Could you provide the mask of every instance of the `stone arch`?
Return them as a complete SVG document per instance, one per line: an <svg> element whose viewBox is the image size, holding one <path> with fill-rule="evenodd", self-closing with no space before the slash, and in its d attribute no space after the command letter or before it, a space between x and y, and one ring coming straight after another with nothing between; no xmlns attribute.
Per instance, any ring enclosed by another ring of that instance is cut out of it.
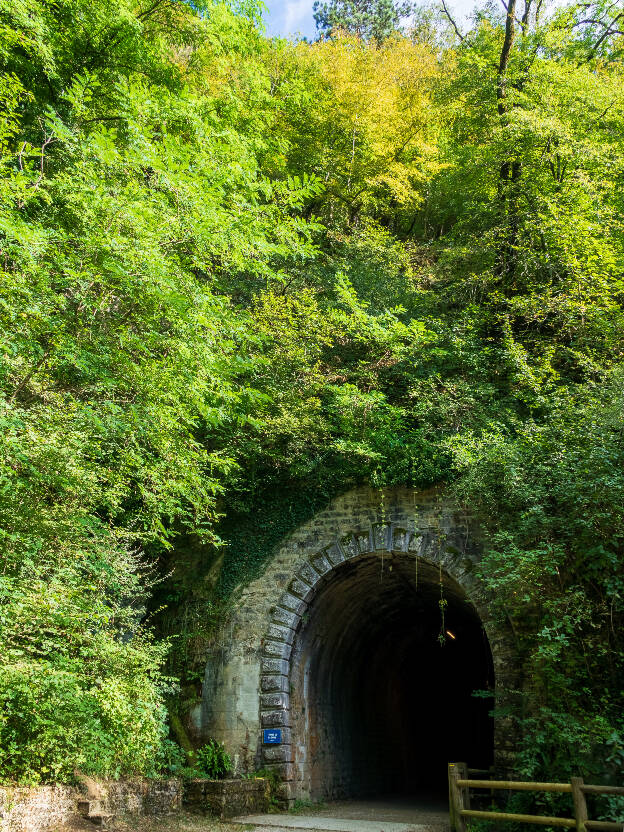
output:
<svg viewBox="0 0 624 832"><path fill-rule="evenodd" d="M272 768L284 782L289 797L301 796L301 784L297 777L291 708L292 660L303 622L328 586L350 567L386 557L397 562L438 570L459 598L461 594L474 610L487 634L497 688L514 689L518 682L511 639L503 625L491 615L489 600L473 571L480 554L478 535L467 518L440 491L418 492L408 489L374 490L363 487L336 498L329 507L292 534L267 565L263 575L241 590L236 608L207 664L201 725L205 735L218 736L234 753L239 770L262 766ZM514 743L508 726L498 719L494 728L494 760L499 771L510 768ZM283 741L277 746L262 743L263 729L280 728Z"/></svg>

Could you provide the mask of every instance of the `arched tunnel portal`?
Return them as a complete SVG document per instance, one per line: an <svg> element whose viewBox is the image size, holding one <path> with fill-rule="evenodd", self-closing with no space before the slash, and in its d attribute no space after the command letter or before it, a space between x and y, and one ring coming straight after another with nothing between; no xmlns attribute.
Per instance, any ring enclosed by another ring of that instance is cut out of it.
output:
<svg viewBox="0 0 624 832"><path fill-rule="evenodd" d="M498 713L503 713L506 698L522 685L514 639L476 573L482 550L469 516L438 491L416 492L406 487L379 491L364 487L344 494L288 537L267 563L262 574L239 590L231 615L208 655L201 706L192 714L189 727L199 742L212 736L227 745L239 773L268 767L283 781L286 797L320 799L394 793L413 795L444 790L448 761L464 761L474 768L494 767L500 777L513 771L516 740L513 723L501 716L491 720L492 698L474 696L475 691L495 692Z"/></svg>
<svg viewBox="0 0 624 832"><path fill-rule="evenodd" d="M493 721L489 715L493 700L472 695L478 691L493 691L494 684L491 651L478 614L459 584L435 564L386 552L379 552L340 566L310 604L295 635L290 660L290 711L294 773L298 794L315 800L376 795L444 794L448 761L470 759L473 766L486 769L493 763Z"/></svg>

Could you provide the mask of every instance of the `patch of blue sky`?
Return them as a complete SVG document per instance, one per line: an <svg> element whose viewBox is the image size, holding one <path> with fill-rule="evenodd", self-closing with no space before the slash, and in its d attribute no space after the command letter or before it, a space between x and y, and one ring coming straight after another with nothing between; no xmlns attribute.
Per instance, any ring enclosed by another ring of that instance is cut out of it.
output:
<svg viewBox="0 0 624 832"><path fill-rule="evenodd" d="M316 36L316 30L313 15L313 0L264 0L267 9L264 15L267 35L271 36L292 37L306 37L313 40ZM474 0L449 0L448 5L457 16L458 20L466 20L474 5Z"/></svg>

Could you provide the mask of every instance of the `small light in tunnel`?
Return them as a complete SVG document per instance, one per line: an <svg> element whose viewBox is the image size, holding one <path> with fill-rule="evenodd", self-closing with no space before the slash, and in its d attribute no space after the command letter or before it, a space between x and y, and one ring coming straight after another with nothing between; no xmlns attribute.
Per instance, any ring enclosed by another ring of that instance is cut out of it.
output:
<svg viewBox="0 0 624 832"><path fill-rule="evenodd" d="M456 636L449 630L446 630L446 633L451 639L456 640Z"/></svg>

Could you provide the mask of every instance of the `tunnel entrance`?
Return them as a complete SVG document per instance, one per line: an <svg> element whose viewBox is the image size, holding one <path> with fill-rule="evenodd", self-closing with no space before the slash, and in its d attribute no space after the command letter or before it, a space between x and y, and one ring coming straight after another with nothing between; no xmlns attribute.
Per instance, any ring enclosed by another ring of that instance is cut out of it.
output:
<svg viewBox="0 0 624 832"><path fill-rule="evenodd" d="M493 721L489 715L493 700L473 697L476 690L494 690L492 654L479 617L460 585L436 564L399 554L377 553L341 564L331 572L311 602L296 631L290 661L290 712L296 794L313 800L398 795L413 797L446 793L446 766L450 760L468 760L473 767L488 768L493 762Z"/></svg>

